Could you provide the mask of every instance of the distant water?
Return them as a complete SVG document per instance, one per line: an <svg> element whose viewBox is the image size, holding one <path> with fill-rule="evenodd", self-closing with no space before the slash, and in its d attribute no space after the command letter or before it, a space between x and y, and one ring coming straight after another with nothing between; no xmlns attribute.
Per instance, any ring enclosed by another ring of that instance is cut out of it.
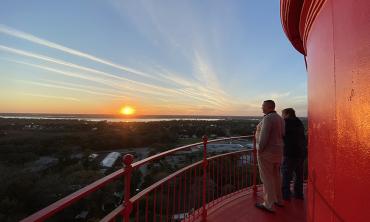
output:
<svg viewBox="0 0 370 222"><path fill-rule="evenodd" d="M106 115L61 115L53 114L49 115L45 114L46 115L40 114L0 114L0 118L28 119L43 119L54 120L52 119L59 120L74 120L97 121L120 122L147 122L160 121L183 120L187 120L210 121L215 121L227 119L229 118L225 117L210 117L182 116L147 116L132 118L123 118Z"/></svg>

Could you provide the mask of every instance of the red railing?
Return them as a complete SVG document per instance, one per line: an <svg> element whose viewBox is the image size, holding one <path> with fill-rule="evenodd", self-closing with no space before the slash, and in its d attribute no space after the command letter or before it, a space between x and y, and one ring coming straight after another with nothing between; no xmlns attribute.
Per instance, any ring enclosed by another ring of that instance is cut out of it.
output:
<svg viewBox="0 0 370 222"><path fill-rule="evenodd" d="M192 221L200 219L206 222L207 215L207 211L222 201L250 188L256 195L258 182L257 173L256 146L254 136L242 136L217 139L208 141L207 137L203 137L203 142L188 145L169 150L149 157L133 163L134 157L130 154L125 155L123 159L124 168L113 173L87 186L22 220L22 222L39 221L44 221L95 191L105 186L114 180L123 176L124 180L124 202L103 218L101 221L165 221ZM135 195L131 196L131 177L134 171L145 165L152 163L156 160L162 159L177 152L192 149L190 148L202 148L203 159L184 167L147 187ZM214 143L239 141L248 139L253 140L253 149L242 149L237 151L211 156L207 149Z"/></svg>

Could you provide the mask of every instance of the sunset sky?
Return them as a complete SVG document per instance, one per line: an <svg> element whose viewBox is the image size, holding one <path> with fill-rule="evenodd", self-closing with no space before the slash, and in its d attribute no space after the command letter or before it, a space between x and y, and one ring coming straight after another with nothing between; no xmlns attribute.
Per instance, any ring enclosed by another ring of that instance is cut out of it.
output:
<svg viewBox="0 0 370 222"><path fill-rule="evenodd" d="M231 0L186 1L162 0L105 0L21 1L8 0L0 2L0 112L35 113L71 113L114 114L119 113L122 107L129 105L136 109L137 114L244 115L261 115L261 104L264 99L275 99L278 111L287 107L294 107L300 116L306 116L307 103L306 90L307 79L303 56L293 49L282 30L279 15L279 1Z"/></svg>

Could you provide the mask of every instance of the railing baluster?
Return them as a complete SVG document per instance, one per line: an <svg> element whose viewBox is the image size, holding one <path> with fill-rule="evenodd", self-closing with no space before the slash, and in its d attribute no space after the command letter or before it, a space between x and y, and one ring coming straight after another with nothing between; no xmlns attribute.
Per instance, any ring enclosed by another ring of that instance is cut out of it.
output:
<svg viewBox="0 0 370 222"><path fill-rule="evenodd" d="M193 216L193 221L195 218L195 213L197 208L196 207L197 199L196 201L197 197L197 191L196 193L197 187L197 166L195 166L194 169L194 208L193 206L194 211Z"/></svg>
<svg viewBox="0 0 370 222"><path fill-rule="evenodd" d="M242 162L240 166L240 169L241 173L240 171L241 177L241 192L244 188L244 162L245 164L244 159L244 155L243 155L241 159ZM247 154L247 153L245 154L246 156Z"/></svg>
<svg viewBox="0 0 370 222"><path fill-rule="evenodd" d="M202 200L202 221L206 222L205 221L207 220L206 200L207 186L207 148L208 137L207 136L203 136L203 165L203 179Z"/></svg>
<svg viewBox="0 0 370 222"><path fill-rule="evenodd" d="M242 168L243 169L245 168L245 188L248 189L248 163L249 165L248 161L249 157L247 156L250 156L250 152L248 152L245 156L245 167ZM241 175L244 175L244 172L242 172L243 174Z"/></svg>
<svg viewBox="0 0 370 222"><path fill-rule="evenodd" d="M139 222L139 214L140 216L139 212L140 208L139 210L139 200L137 200L136 203L136 222Z"/></svg>
<svg viewBox="0 0 370 222"><path fill-rule="evenodd" d="M236 173L237 177L236 182L237 180L236 187L236 191L239 191L240 187L240 179L239 170L239 166L240 156L237 155L236 158Z"/></svg>
<svg viewBox="0 0 370 222"><path fill-rule="evenodd" d="M254 161L253 162L253 193L255 197L257 194L257 156L256 139L255 135L254 133L253 142L253 157Z"/></svg>
<svg viewBox="0 0 370 222"><path fill-rule="evenodd" d="M170 192L170 181L167 181L167 194L166 209L166 222L168 222L169 210L169 204L170 200L169 198L170 194L169 196Z"/></svg>
<svg viewBox="0 0 370 222"><path fill-rule="evenodd" d="M251 158L252 154L250 152L247 156L247 160L246 158L247 163L245 168L246 170L246 191L249 187L249 181L251 181L251 179L250 175L248 171L250 171L247 169L251 166L250 165L252 159Z"/></svg>
<svg viewBox="0 0 370 222"><path fill-rule="evenodd" d="M240 164L238 168L239 168L239 172L240 182L239 187L240 191L243 191L244 185L243 186L244 182L243 170L244 160L244 154L242 154L239 159L240 160Z"/></svg>
<svg viewBox="0 0 370 222"><path fill-rule="evenodd" d="M221 158L217 158L216 161L217 161L216 170L217 171L216 175L217 179L216 186L216 198L217 198L221 197L219 195L219 185L220 187L219 182L219 173L220 163L219 159Z"/></svg>
<svg viewBox="0 0 370 222"><path fill-rule="evenodd" d="M229 159L228 163L229 161L229 185L230 183L229 190L230 188L228 195L231 193L232 185L233 185L232 182L232 174L233 176L232 171L232 156L230 156Z"/></svg>
<svg viewBox="0 0 370 222"><path fill-rule="evenodd" d="M198 213L198 209L199 209L198 205L199 197L199 177L198 179L199 175L198 166L195 166L194 172L195 170L194 185L194 197L195 201L194 210L194 214L197 216L196 214Z"/></svg>
<svg viewBox="0 0 370 222"><path fill-rule="evenodd" d="M145 221L148 222L148 210L149 206L148 205L149 193L146 194L146 198L145 213Z"/></svg>
<svg viewBox="0 0 370 222"><path fill-rule="evenodd" d="M124 171L125 172L124 177L124 208L123 212L124 222L129 222L129 219L132 208L132 204L130 201L131 178L132 174L132 169L133 171L132 165L132 161L133 163L134 156L130 154L126 154L123 158L123 162L125 166Z"/></svg>
<svg viewBox="0 0 370 222"><path fill-rule="evenodd" d="M186 192L186 172L188 171L184 171L184 178L183 183L184 181L184 186L183 201L183 208L182 212L184 213L184 222L186 218L186 214L185 213L187 212L186 207L186 197L188 196Z"/></svg>
<svg viewBox="0 0 370 222"><path fill-rule="evenodd" d="M220 181L221 179L220 183L221 181L220 186L220 201L222 200L224 196L223 193L224 193L223 188L223 181L224 167L223 168L224 163L224 159L222 158L220 158L221 165L220 166Z"/></svg>
<svg viewBox="0 0 370 222"><path fill-rule="evenodd" d="M160 208L160 222L162 222L162 218L163 218L162 214L163 210L162 212L163 208L163 191L164 193L163 188L163 184L161 184L161 189L160 194L161 192Z"/></svg>
<svg viewBox="0 0 370 222"><path fill-rule="evenodd" d="M188 212L191 213L189 212L194 213L190 211L193 209L191 207L192 198L190 197L192 197L194 193L192 183L192 168L190 168L189 171L189 191L188 206ZM189 213L189 219L190 221L190 216L191 216Z"/></svg>
<svg viewBox="0 0 370 222"><path fill-rule="evenodd" d="M176 213L176 177L174 177L173 180L173 202L171 214L171 221L173 221L174 217L173 219L173 215L177 214Z"/></svg>
<svg viewBox="0 0 370 222"><path fill-rule="evenodd" d="M203 206L202 217L202 221L207 221L207 211L206 206L207 202L206 197L207 199L207 167L208 163L207 158L207 146L208 138L207 136L203 136L203 174Z"/></svg>
<svg viewBox="0 0 370 222"><path fill-rule="evenodd" d="M182 185L181 187L182 179L182 175L179 175L178 182L178 187L179 185L178 190L178 198L177 203L178 201L177 206L177 214L180 215L181 205L181 200L180 202L181 195L181 191Z"/></svg>
<svg viewBox="0 0 370 222"><path fill-rule="evenodd" d="M212 190L212 203L214 203L215 195L215 185L214 187L215 181L215 160L212 160L212 179L213 183Z"/></svg>
<svg viewBox="0 0 370 222"><path fill-rule="evenodd" d="M153 205L153 221L156 222L156 188L152 191L154 192L154 195L153 200L154 198Z"/></svg>
<svg viewBox="0 0 370 222"><path fill-rule="evenodd" d="M233 185L234 189L233 191L235 192L237 190L236 179L236 164L235 157L236 159L235 155L232 156L233 162L232 160L233 168L234 183Z"/></svg>
<svg viewBox="0 0 370 222"><path fill-rule="evenodd" d="M197 205L198 211L198 216L200 216L202 211L202 192L203 194L202 190L203 186L202 180L203 182L202 173L202 168L201 170L202 166L200 164L198 167L198 184L199 182L198 189L199 193L198 200L198 207Z"/></svg>

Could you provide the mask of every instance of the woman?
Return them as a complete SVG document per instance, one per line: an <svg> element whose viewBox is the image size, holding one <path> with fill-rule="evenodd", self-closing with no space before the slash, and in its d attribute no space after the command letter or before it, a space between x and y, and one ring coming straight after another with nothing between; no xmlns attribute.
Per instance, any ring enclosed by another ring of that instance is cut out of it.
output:
<svg viewBox="0 0 370 222"><path fill-rule="evenodd" d="M285 121L284 151L283 160L282 171L283 179L282 188L283 200L290 200L291 196L290 185L292 178L293 173L295 173L294 190L294 197L299 199L303 199L303 166L305 154L304 150L305 148L305 140L304 127L300 119L296 117L294 109L290 108L282 110L282 116Z"/></svg>

